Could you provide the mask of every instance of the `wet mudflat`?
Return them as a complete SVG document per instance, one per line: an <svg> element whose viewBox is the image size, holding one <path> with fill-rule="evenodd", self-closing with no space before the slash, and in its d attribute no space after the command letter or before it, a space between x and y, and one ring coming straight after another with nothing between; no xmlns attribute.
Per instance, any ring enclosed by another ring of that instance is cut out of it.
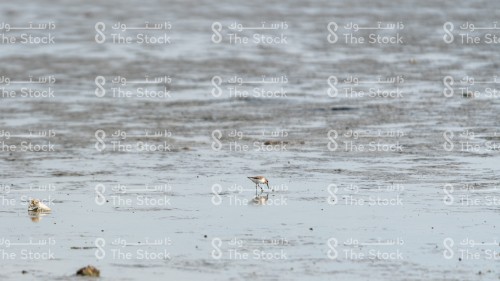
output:
<svg viewBox="0 0 500 281"><path fill-rule="evenodd" d="M178 280L248 280L324 280L333 278L355 280L473 280L498 278L499 240L496 224L500 199L497 193L500 140L498 129L499 100L494 88L499 47L488 41L497 31L470 27L494 27L493 2L470 3L405 1L398 4L383 2L332 3L325 1L309 4L298 1L251 4L207 1L195 5L181 1L171 3L134 1L126 5L114 0L103 3L44 1L25 5L1 3L2 19L12 27L54 22L55 27L36 31L2 29L3 38L15 36L17 43L2 42L0 122L1 207L0 250L2 280L73 279L77 269L90 264L100 269L102 280L152 280L168 277ZM31 198L39 198L53 210L45 214L27 213ZM266 175L272 190L257 191L247 176ZM158 23L158 30L126 30L127 26L144 28ZM22 39L48 41L30 44L21 44ZM40 78L45 77L44 83L27 83Z"/></svg>

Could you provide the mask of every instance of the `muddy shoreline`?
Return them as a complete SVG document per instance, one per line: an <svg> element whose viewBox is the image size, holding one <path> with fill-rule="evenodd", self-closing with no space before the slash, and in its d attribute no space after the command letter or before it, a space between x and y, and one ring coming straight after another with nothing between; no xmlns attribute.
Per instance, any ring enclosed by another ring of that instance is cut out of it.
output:
<svg viewBox="0 0 500 281"><path fill-rule="evenodd" d="M253 5L226 1L198 3L147 1L93 3L87 2L44 1L22 5L0 3L4 22L3 36L20 40L23 31L6 31L5 22L16 27L49 22L48 29L29 33L34 36L53 36L55 44L0 44L0 89L0 192L2 280L73 279L77 270L89 264L98 268L102 280L154 280L164 276L180 280L249 280L323 280L332 278L356 280L474 280L499 278L494 262L498 260L496 220L500 200L497 195L500 136L499 98L494 94L498 47L485 42L486 32L472 31L467 35L480 37L480 43L463 43L459 30L467 23L486 28L496 21L492 1L477 3L403 1L397 4L382 1L345 3L287 1L278 3L258 1ZM146 36L169 39L170 44L142 44L136 41L139 30L120 31L120 23L134 28L164 24L157 30L143 32ZM246 177L265 174L273 188L255 196L255 185ZM29 200L39 198L53 210L46 214L28 214ZM275 39L271 45L253 42L260 33ZM131 44L114 43L114 32L131 39ZM354 30L378 25L391 28L374 32L369 29ZM377 36L396 41L370 43ZM248 43L231 42L247 37ZM46 83L30 83L42 77Z"/></svg>

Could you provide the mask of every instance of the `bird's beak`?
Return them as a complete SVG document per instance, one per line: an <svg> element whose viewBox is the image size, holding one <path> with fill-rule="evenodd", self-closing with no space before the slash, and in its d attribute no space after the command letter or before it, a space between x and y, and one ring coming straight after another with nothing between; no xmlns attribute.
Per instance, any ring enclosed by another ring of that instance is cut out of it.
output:
<svg viewBox="0 0 500 281"><path fill-rule="evenodd" d="M268 188L269 190L270 188L268 182L266 184Z"/></svg>

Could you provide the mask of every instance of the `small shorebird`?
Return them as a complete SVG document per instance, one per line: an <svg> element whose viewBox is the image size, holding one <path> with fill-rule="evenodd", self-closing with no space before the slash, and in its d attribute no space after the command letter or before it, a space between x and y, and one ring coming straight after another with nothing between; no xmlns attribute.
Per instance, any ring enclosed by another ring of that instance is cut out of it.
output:
<svg viewBox="0 0 500 281"><path fill-rule="evenodd" d="M51 209L46 205L38 199L32 199L31 201L30 199L30 204L28 207L28 211L33 212L42 213L47 212L51 212Z"/></svg>
<svg viewBox="0 0 500 281"><path fill-rule="evenodd" d="M259 186L261 185L259 184L266 184L269 190L269 182L265 177L261 176L255 176L253 177L248 177L250 180L256 184L256 190L257 192L257 187L259 187L261 188L261 191L263 191L263 188Z"/></svg>

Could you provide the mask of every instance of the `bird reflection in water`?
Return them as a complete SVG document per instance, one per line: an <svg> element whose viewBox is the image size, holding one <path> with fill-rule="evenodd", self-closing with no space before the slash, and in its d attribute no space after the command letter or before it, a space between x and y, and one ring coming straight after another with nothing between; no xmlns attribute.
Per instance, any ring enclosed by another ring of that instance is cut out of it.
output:
<svg viewBox="0 0 500 281"><path fill-rule="evenodd" d="M256 205L266 205L269 196L268 192L265 196L261 193L260 195L256 195L252 200L253 204Z"/></svg>

